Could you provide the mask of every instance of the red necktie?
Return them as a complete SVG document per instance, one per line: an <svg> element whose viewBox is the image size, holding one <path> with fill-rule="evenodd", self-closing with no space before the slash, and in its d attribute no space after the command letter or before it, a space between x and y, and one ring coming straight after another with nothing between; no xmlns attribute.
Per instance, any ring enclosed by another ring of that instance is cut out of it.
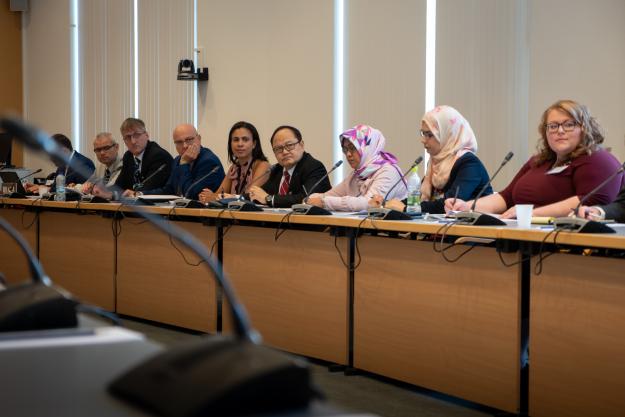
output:
<svg viewBox="0 0 625 417"><path fill-rule="evenodd" d="M289 190L289 186L290 176L289 172L285 170L283 176L283 180L280 186L279 195L287 195Z"/></svg>

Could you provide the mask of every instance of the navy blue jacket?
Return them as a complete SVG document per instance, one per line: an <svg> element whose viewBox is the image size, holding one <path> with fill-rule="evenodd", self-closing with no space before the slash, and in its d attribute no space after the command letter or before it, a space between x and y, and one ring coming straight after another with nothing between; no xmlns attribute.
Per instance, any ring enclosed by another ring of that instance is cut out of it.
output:
<svg viewBox="0 0 625 417"><path fill-rule="evenodd" d="M215 192L223 180L225 175L223 167L218 157L208 148L202 147L198 156L194 162L190 164L180 164L181 157L179 155L173 160L171 174L167 182L163 187L147 190L143 194L162 194L179 195L191 199L197 200L200 192L205 188ZM193 185L198 180L210 173L216 167L218 167L215 172Z"/></svg>
<svg viewBox="0 0 625 417"><path fill-rule="evenodd" d="M433 201L421 201L421 208L423 213L444 213L444 207L445 199L450 198L454 198L457 186L459 187L458 198L467 201L474 198L488 181L488 174L484 166L477 156L471 152L467 152L454 163L447 183L443 188L444 197ZM493 193L490 184L486 189L483 195L488 195Z"/></svg>
<svg viewBox="0 0 625 417"><path fill-rule="evenodd" d="M74 152L71 161L72 165L80 167L80 171L85 171L83 175L77 171L71 166L67 168L67 173L65 173L66 167L64 166L58 167L56 171L47 177L49 179L55 179L58 174L65 174L65 184L82 184L92 175L95 170L95 165L89 158L75 151ZM55 184L50 188L55 189Z"/></svg>

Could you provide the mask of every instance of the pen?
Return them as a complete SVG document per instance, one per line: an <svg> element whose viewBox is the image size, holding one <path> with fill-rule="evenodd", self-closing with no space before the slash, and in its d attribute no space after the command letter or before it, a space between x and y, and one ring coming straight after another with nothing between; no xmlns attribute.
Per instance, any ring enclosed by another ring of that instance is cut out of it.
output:
<svg viewBox="0 0 625 417"><path fill-rule="evenodd" d="M456 188L452 204L452 211L454 207L459 193L459 184Z"/></svg>

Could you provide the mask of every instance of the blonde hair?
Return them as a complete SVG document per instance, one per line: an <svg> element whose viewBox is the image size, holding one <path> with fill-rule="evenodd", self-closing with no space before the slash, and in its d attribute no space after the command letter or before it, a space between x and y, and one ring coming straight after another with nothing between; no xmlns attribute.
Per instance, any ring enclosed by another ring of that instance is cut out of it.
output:
<svg viewBox="0 0 625 417"><path fill-rule="evenodd" d="M568 155L570 160L582 155L589 155L593 152L599 150L604 140L604 135L603 130L595 118L591 116L590 112L586 106L572 100L559 100L546 109L543 113L541 119L538 129L540 136L537 146L537 152L534 158L534 164L539 165L547 161L555 161L557 157L554 151L549 147L547 139L547 120L549 113L553 110L557 110L568 114L581 127L582 135L579 145Z"/></svg>

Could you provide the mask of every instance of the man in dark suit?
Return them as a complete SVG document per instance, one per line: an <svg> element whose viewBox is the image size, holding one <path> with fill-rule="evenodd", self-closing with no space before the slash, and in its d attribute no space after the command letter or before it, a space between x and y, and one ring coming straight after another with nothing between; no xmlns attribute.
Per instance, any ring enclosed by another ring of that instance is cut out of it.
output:
<svg viewBox="0 0 625 417"><path fill-rule="evenodd" d="M124 154L122 160L123 167L115 183L118 188L123 190L124 195L132 195L136 191L161 187L167 182L172 168L172 156L155 142L151 141L143 121L135 118L127 118L121 125L120 130L125 144L128 150ZM93 194L101 197L119 199L118 193L103 189L100 185L93 188Z"/></svg>
<svg viewBox="0 0 625 417"><path fill-rule="evenodd" d="M274 132L271 138L271 145L279 165L273 168L267 181L262 187L256 186L250 187L249 193L251 199L271 207L290 207L294 204L301 203L308 193L312 191L314 184L326 175L327 171L323 164L304 151L304 144L300 131L292 126L280 126ZM314 191L319 192L328 191L331 187L330 180L326 177L320 183Z"/></svg>
<svg viewBox="0 0 625 417"><path fill-rule="evenodd" d="M167 182L163 187L145 190L143 194L171 194L183 196L190 199L198 200L198 195L205 187L215 192L222 182L225 175L222 164L217 156L209 149L201 146L201 137L193 125L187 124L180 124L174 129L172 136L178 155L174 160L172 172Z"/></svg>
<svg viewBox="0 0 625 417"><path fill-rule="evenodd" d="M51 137L60 148L64 152L69 155L70 161L70 165L61 164L54 162L57 167L56 171L47 176L47 180L51 180L51 191L54 191L56 185L54 181L57 176L61 174L65 176L65 184L70 185L81 184L92 175L95 169L94 163L87 157L74 150L70 139L66 136L62 134L56 134ZM28 183L25 187L28 192L37 193L39 186Z"/></svg>

